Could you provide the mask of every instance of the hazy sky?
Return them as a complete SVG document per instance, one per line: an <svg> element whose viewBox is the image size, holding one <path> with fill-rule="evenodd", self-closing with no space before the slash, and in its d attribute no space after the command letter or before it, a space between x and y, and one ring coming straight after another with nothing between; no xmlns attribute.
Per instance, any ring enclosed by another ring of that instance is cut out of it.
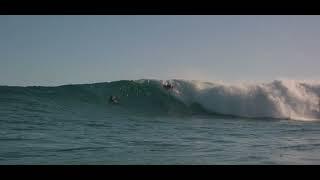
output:
<svg viewBox="0 0 320 180"><path fill-rule="evenodd" d="M226 81L268 81L278 78L305 79L317 79L320 74L320 16L161 16L93 16L0 16L0 85L57 85L73 83L82 83L101 82L125 79L191 79L209 81L221 80Z"/></svg>

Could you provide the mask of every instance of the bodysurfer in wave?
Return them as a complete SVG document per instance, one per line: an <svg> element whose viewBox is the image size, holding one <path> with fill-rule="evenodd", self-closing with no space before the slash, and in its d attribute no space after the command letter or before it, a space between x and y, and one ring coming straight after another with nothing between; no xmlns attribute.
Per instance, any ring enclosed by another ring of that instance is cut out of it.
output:
<svg viewBox="0 0 320 180"><path fill-rule="evenodd" d="M162 86L167 90L172 89L173 89L173 85L167 82L167 83Z"/></svg>
<svg viewBox="0 0 320 180"><path fill-rule="evenodd" d="M118 104L119 102L118 98L119 100L119 98L115 96L110 96L109 102L113 103L114 104Z"/></svg>

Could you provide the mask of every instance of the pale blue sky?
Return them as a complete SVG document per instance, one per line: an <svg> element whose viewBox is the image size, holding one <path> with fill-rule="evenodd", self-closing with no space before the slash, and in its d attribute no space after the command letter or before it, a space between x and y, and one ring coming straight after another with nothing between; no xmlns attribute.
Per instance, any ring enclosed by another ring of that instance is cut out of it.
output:
<svg viewBox="0 0 320 180"><path fill-rule="evenodd" d="M125 79L170 79L174 78L210 81L220 80L227 81L268 81L278 78L305 79L317 79L320 74L320 16L160 16L64 16L0 16L0 85L59 85L63 84L101 82Z"/></svg>

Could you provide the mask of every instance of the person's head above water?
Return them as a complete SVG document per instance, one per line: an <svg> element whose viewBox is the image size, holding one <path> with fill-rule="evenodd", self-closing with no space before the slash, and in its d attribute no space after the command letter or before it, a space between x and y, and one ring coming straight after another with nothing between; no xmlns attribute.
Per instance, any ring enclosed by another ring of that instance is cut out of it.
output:
<svg viewBox="0 0 320 180"><path fill-rule="evenodd" d="M110 96L109 102L110 101L112 103L118 104L119 102L118 97L116 96Z"/></svg>
<svg viewBox="0 0 320 180"><path fill-rule="evenodd" d="M165 87L163 88L169 89L173 88L173 85L168 82L162 86Z"/></svg>
<svg viewBox="0 0 320 180"><path fill-rule="evenodd" d="M117 98L118 97L111 95L113 96L110 96L111 101L112 100L116 100Z"/></svg>

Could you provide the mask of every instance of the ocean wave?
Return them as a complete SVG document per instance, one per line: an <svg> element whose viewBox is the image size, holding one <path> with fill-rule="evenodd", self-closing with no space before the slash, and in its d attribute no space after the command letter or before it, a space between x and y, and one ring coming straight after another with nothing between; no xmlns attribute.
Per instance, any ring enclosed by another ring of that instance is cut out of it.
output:
<svg viewBox="0 0 320 180"><path fill-rule="evenodd" d="M320 83L294 80L277 80L267 83L253 83L249 84L245 83L228 84L220 82L206 82L174 79L165 81L150 79L142 79L140 80L125 80L102 83L67 85L52 87L31 86L27 87L0 86L0 105L7 108L14 104L16 108L26 106L37 109L35 110L48 111L40 108L56 108L60 109L64 107L83 108L87 105L94 105L102 110L115 110L111 108L115 106L119 112L122 109L156 113L191 115L189 114L205 114L226 115L238 117L257 118L272 118L302 120L320 120ZM108 101L111 95L119 97L119 104L115 105ZM174 88L168 90L162 87L164 82L168 82L172 84Z"/></svg>

